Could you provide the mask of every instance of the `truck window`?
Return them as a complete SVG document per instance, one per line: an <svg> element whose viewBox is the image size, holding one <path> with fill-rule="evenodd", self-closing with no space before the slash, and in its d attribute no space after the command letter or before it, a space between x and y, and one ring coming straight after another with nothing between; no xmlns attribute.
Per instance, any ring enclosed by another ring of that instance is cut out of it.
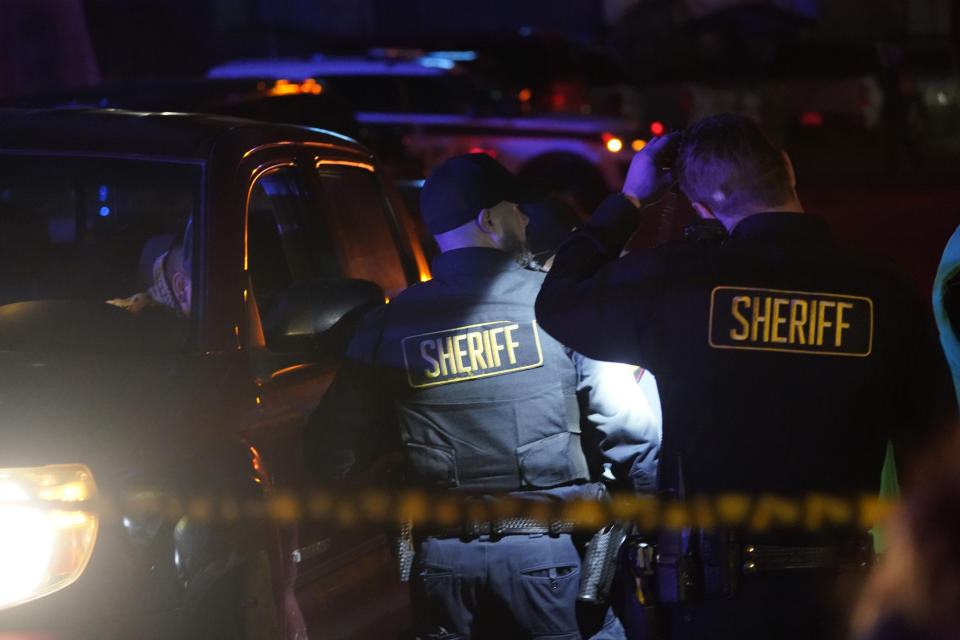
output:
<svg viewBox="0 0 960 640"><path fill-rule="evenodd" d="M338 252L341 268L348 277L365 279L377 283L390 298L408 286L398 248L400 237L399 230L376 176L370 169L348 164L321 164L317 168L323 199L330 211L326 221ZM311 236L312 245L316 236Z"/></svg>
<svg viewBox="0 0 960 640"><path fill-rule="evenodd" d="M250 192L247 227L249 271L261 318L269 318L276 308L281 296L294 282L317 278L338 278L347 275L340 267L328 233L323 228L323 218L316 210L316 199L310 196L296 167L289 165L269 170L258 178Z"/></svg>
<svg viewBox="0 0 960 640"><path fill-rule="evenodd" d="M202 172L200 167L158 162L79 157L1 156L0 168L0 305L23 301L62 299L101 301L128 296L146 289L152 282L139 279L141 252L151 237L182 234L188 219L198 213Z"/></svg>
<svg viewBox="0 0 960 640"><path fill-rule="evenodd" d="M198 217L203 170L195 165L156 161L80 156L56 156L0 154L0 304L4 323L0 331L0 349L32 351L99 351L170 352L187 348L193 326L161 311L167 300L152 297L154 259L169 247L172 238L183 233L188 219ZM157 303L157 313L128 314L118 302L135 299ZM193 280L200 282L199 274L193 273Z"/></svg>

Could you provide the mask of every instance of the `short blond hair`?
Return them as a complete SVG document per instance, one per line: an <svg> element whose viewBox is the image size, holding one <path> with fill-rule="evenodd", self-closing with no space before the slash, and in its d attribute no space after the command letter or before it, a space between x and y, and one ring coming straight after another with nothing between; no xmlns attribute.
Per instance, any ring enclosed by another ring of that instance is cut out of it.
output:
<svg viewBox="0 0 960 640"><path fill-rule="evenodd" d="M707 117L691 125L683 134L677 160L677 171L681 189L691 201L703 203L721 217L736 216L745 206L776 208L789 202L793 195L793 186L781 151L772 144L754 121L742 115L725 113Z"/></svg>

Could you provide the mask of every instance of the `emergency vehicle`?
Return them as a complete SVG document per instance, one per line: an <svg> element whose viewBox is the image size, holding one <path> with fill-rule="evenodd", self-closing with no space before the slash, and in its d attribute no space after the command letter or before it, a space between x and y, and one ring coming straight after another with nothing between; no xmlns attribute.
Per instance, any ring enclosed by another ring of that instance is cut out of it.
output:
<svg viewBox="0 0 960 640"><path fill-rule="evenodd" d="M380 50L365 56L328 55L318 54L305 58L277 58L236 60L213 67L207 74L210 79L241 78L269 79L271 90L291 93L329 89L345 97L355 107L355 118L366 133L363 137L387 163L399 157L413 158L418 165L411 170L400 169L396 174L416 181L448 157L471 152L488 153L529 184L565 194L582 215L588 215L607 191L619 189L632 155L646 143L646 137L664 132L664 124L654 123L642 131L638 121L624 118L576 113L541 112L533 105L531 89L507 92L488 79L471 72L465 64L478 55L471 51L416 52Z"/></svg>

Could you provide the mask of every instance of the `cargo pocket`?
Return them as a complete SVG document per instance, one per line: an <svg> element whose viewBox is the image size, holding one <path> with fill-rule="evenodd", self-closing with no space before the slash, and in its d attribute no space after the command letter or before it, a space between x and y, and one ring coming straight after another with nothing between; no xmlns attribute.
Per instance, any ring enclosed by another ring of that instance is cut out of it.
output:
<svg viewBox="0 0 960 640"><path fill-rule="evenodd" d="M417 479L432 486L447 488L455 487L459 484L455 454L452 448L408 442L404 445L410 469Z"/></svg>
<svg viewBox="0 0 960 640"><path fill-rule="evenodd" d="M546 488L569 482L576 478L570 463L570 432L561 432L516 448L520 469L522 486Z"/></svg>

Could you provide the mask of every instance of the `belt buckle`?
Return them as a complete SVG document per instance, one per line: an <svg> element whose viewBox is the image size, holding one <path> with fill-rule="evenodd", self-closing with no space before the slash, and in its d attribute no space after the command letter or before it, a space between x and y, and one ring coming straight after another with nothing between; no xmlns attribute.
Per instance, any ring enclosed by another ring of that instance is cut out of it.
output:
<svg viewBox="0 0 960 640"><path fill-rule="evenodd" d="M563 521L558 519L548 521L548 535L554 538L558 537L562 533Z"/></svg>
<svg viewBox="0 0 960 640"><path fill-rule="evenodd" d="M502 519L495 519L490 522L490 540L494 542L500 540L505 535L506 527L506 521Z"/></svg>

